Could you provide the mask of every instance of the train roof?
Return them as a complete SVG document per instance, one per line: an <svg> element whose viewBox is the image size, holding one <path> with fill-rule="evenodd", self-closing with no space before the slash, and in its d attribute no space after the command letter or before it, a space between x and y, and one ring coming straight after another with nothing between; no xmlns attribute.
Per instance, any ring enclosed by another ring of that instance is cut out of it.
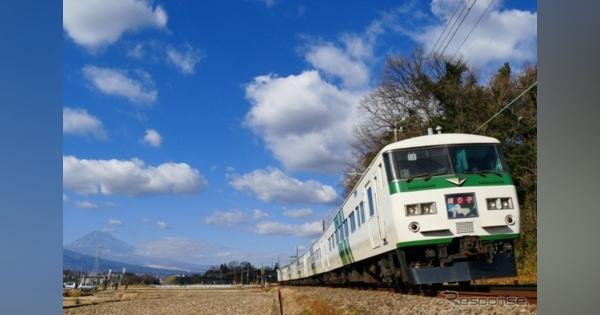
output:
<svg viewBox="0 0 600 315"><path fill-rule="evenodd" d="M380 153L392 150L411 148L433 146L439 145L454 144L483 143L500 143L497 139L490 137L477 135L456 133L448 133L444 134L438 134L419 136L399 141L388 145L383 148Z"/></svg>

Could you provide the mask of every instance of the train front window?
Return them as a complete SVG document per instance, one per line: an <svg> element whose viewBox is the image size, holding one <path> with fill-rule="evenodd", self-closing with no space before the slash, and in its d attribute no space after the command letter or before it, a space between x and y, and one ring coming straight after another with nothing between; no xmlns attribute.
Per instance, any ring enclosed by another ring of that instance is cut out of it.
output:
<svg viewBox="0 0 600 315"><path fill-rule="evenodd" d="M461 145L449 146L448 150L453 168L456 174L467 173L500 173L506 171L506 168L503 160L498 153L496 145L490 144L479 144L475 145Z"/></svg>
<svg viewBox="0 0 600 315"><path fill-rule="evenodd" d="M447 152L445 147L433 147L429 148L424 148L400 150L394 152L394 157L397 168L397 176L401 179L412 179L418 177L426 177L451 173Z"/></svg>

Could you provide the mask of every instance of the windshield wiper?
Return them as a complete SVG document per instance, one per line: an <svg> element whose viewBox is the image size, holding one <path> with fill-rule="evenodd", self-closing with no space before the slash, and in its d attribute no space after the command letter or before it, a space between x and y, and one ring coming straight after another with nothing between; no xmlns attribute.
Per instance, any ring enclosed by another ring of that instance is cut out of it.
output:
<svg viewBox="0 0 600 315"><path fill-rule="evenodd" d="M424 177L423 178L423 180L426 181L430 180L433 176L436 176L446 174L446 172L437 172L439 173L426 174L418 176L416 176L412 177L412 176L408 178L406 182L409 183L415 179L416 178Z"/></svg>
<svg viewBox="0 0 600 315"><path fill-rule="evenodd" d="M501 173L496 171L480 171L476 173L482 176L482 177L486 177L485 174L494 174L500 177L503 177Z"/></svg>

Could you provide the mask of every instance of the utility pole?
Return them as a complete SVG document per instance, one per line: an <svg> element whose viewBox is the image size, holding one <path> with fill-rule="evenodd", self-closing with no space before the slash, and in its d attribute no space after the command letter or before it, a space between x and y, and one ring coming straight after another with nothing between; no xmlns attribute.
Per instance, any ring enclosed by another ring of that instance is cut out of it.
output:
<svg viewBox="0 0 600 315"><path fill-rule="evenodd" d="M98 273L100 262L100 254L101 246L99 245L97 245L95 259L93 267L92 272L93 275L97 275Z"/></svg>
<svg viewBox="0 0 600 315"><path fill-rule="evenodd" d="M392 128L388 127L387 128L387 132L389 132L391 131L393 135L393 141L396 142L398 141L399 137L399 133L401 133L403 131L403 127L398 125L401 125L397 122L394 122Z"/></svg>

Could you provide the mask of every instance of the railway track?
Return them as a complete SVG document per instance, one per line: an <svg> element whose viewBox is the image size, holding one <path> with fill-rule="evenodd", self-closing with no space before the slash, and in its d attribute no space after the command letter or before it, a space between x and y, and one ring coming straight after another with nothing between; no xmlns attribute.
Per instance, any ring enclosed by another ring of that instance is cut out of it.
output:
<svg viewBox="0 0 600 315"><path fill-rule="evenodd" d="M473 285L471 286L443 286L437 289L436 297L451 299L463 303L467 302L472 303L477 303L487 301L488 303L529 304L537 304L537 286L525 285Z"/></svg>
<svg viewBox="0 0 600 315"><path fill-rule="evenodd" d="M329 286L339 288L347 288L357 290L374 290L405 294L444 298L459 304L468 305L489 303L487 304L511 304L516 305L533 304L537 304L537 285L440 285L413 287L402 287L404 288L357 285L351 285L349 286Z"/></svg>

